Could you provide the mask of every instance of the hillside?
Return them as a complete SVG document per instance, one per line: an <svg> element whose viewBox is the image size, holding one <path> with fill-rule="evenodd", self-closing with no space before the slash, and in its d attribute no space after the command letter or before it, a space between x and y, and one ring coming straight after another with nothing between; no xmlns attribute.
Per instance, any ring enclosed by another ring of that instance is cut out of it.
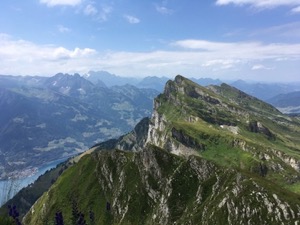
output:
<svg viewBox="0 0 300 225"><path fill-rule="evenodd" d="M72 210L76 209L84 215L86 222L97 224L206 224L234 224L238 222L244 224L293 224L298 220L300 201L299 195L284 191L259 177L237 171L233 169L225 169L194 155L187 158L180 157L153 146L149 146L142 151L136 153L117 151L110 152L102 151L85 157L75 166L64 172L63 174L47 193L42 196L34 205L24 220L25 224L50 224L56 212L62 212L66 224L70 223L74 217ZM89 215L93 212L94 220L90 221Z"/></svg>
<svg viewBox="0 0 300 225"><path fill-rule="evenodd" d="M90 220L89 215L93 214L94 224L295 224L300 215L300 168L299 141L300 124L298 118L291 118L282 114L275 108L228 85L202 87L178 75L174 81L168 81L162 94L155 99L153 112L151 118L142 120L133 131L117 140L99 146L97 151L85 156L76 164L65 171L54 184L33 206L25 218L25 224L40 224L52 221L56 212L61 212L66 222L76 219L75 209L83 214L86 221Z"/></svg>

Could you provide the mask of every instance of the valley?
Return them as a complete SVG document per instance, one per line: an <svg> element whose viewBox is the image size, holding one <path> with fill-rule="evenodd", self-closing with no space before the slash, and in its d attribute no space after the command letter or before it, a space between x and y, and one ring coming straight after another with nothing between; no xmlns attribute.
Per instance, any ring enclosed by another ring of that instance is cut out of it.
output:
<svg viewBox="0 0 300 225"><path fill-rule="evenodd" d="M1 109L0 126L0 160L1 164L0 171L0 178L4 179L8 177L20 177L23 170L28 171L41 166L51 161L76 155L97 143L108 139L117 137L131 130L140 119L151 114L153 97L159 93L152 89L139 89L130 85L107 87L94 84L78 75L58 74L50 78L40 77L24 77L0 76L0 105Z"/></svg>

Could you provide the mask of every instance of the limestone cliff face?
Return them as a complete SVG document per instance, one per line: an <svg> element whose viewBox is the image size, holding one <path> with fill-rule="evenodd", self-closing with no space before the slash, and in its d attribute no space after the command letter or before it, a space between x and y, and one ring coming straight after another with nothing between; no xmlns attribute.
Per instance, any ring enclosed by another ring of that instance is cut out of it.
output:
<svg viewBox="0 0 300 225"><path fill-rule="evenodd" d="M197 143L192 140L189 136L177 130L173 127L171 127L169 122L164 114L160 114L158 111L160 104L156 99L154 105L154 109L149 126L147 137L145 144L151 144L162 148L169 151L174 154L178 155L182 155L189 156L187 155L197 154L196 150L198 146L199 147Z"/></svg>
<svg viewBox="0 0 300 225"><path fill-rule="evenodd" d="M218 100L211 97L203 92L200 87L193 90L188 90L185 83L186 79L181 76L177 76L174 81L169 81L166 85L163 94L154 99L154 106L152 115L149 124L146 140L143 147L145 147L148 143L165 149L175 154L189 156L187 155L197 154L197 149L203 149L203 146L201 144L197 144L192 138L180 131L175 129L174 127L170 126L170 122L164 113L160 113L159 109L162 105L161 98L166 99L177 107L181 107L185 103L181 101L177 94L193 96L194 97L202 97L208 101L212 102L215 104L219 103ZM186 121L193 122L198 121L199 118L194 116L190 115L186 112L184 116ZM133 149L137 149L134 146ZM127 148L121 148L124 150Z"/></svg>

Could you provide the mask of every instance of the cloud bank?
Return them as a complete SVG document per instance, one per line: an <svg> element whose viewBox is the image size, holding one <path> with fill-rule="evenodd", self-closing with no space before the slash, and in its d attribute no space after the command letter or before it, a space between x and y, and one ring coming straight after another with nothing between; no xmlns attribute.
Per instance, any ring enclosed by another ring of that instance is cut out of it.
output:
<svg viewBox="0 0 300 225"><path fill-rule="evenodd" d="M300 67L299 63L300 57L300 44L292 44L278 43L266 44L259 42L213 42L205 40L180 40L170 43L171 50L163 50L143 52L114 51L98 52L94 49L88 48L80 48L68 49L62 46L44 45L39 45L23 40L17 40L5 34L0 34L0 74L39 75L52 75L59 72L72 73L76 72L85 73L91 70L107 70L121 75L134 76L165 75L187 74L192 75L202 75L219 77L229 75L233 78L234 74L241 75L241 71L251 73L270 70L275 77L284 74L284 69L289 68L291 79L299 76ZM277 66L283 68L277 72Z"/></svg>

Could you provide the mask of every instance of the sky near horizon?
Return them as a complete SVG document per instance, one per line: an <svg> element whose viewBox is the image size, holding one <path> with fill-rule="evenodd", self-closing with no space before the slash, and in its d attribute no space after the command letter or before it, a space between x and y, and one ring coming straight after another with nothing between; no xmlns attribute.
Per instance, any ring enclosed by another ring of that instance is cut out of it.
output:
<svg viewBox="0 0 300 225"><path fill-rule="evenodd" d="M50 76L59 72L84 74L91 70L104 70L122 76L140 77L151 76L163 76L172 77L177 74L197 78L206 77L226 80L233 79L238 79L275 82L289 82L300 81L300 0L155 0L47 0L1 0L0 6L0 74L11 75L31 75Z"/></svg>

